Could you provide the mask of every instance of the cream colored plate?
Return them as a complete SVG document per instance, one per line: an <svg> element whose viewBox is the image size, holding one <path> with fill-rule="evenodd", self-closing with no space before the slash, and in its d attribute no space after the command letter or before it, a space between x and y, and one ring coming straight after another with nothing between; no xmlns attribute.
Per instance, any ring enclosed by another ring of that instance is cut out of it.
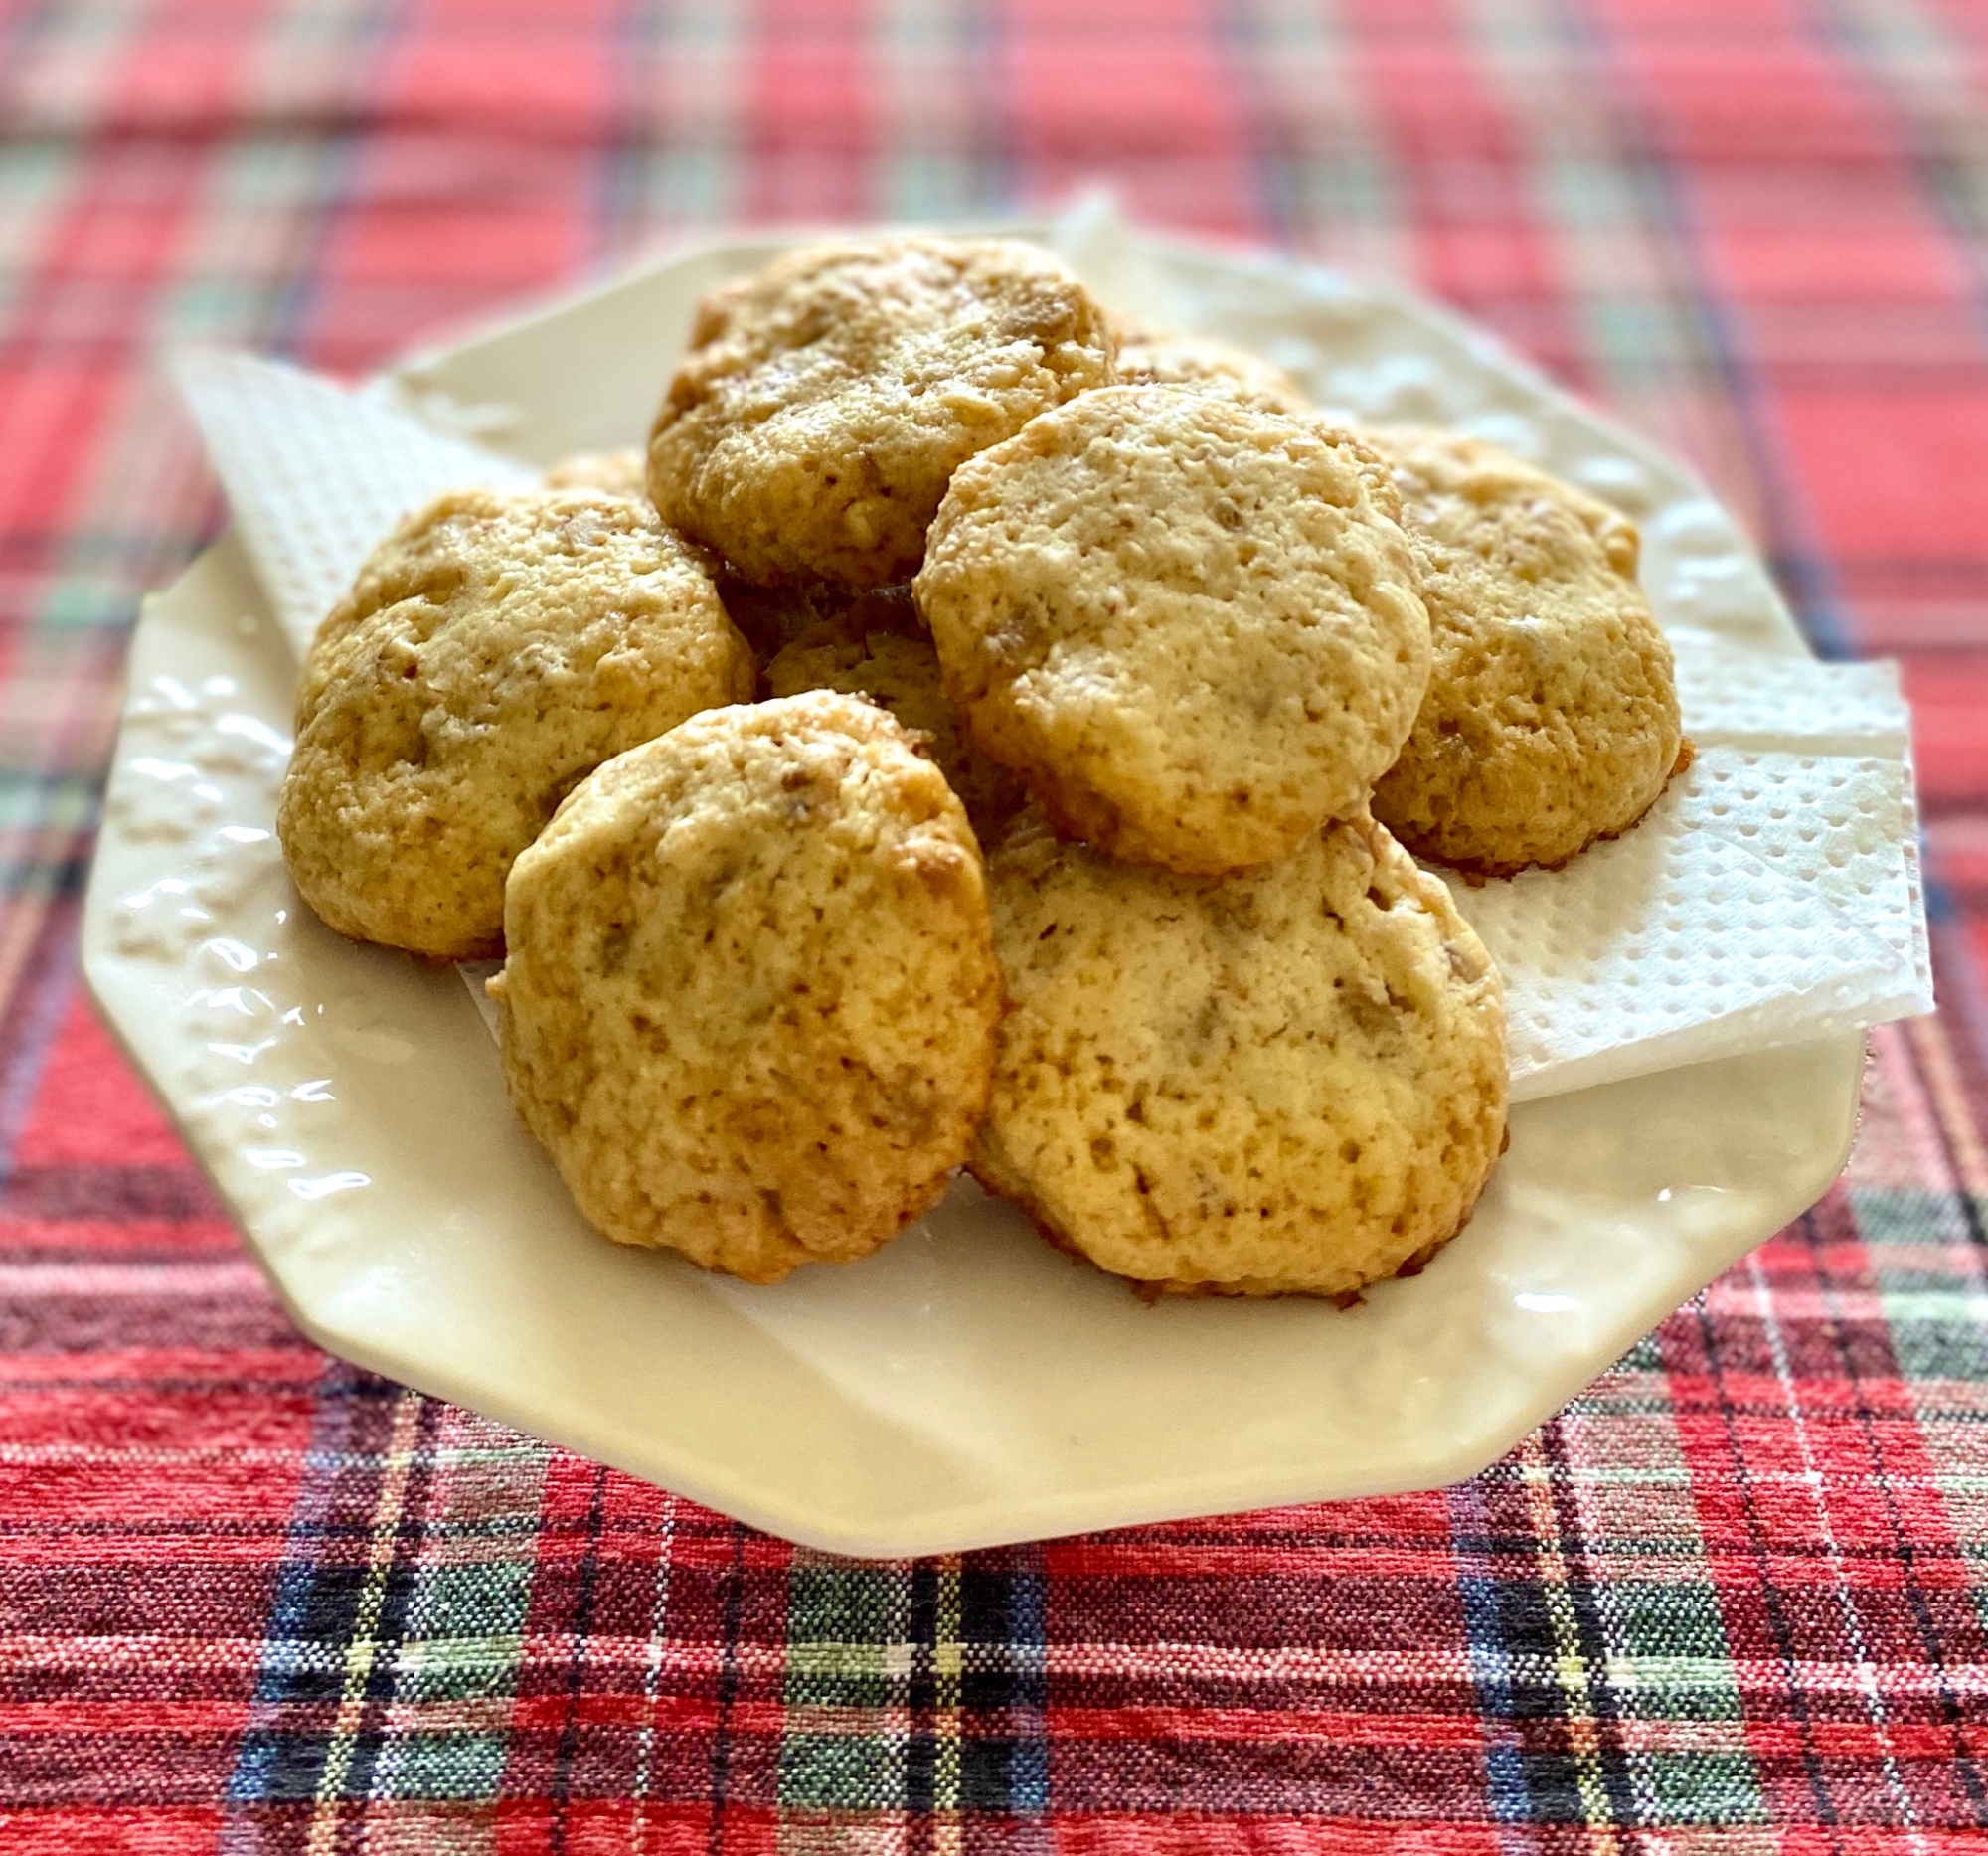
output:
<svg viewBox="0 0 1988 1856"><path fill-rule="evenodd" d="M1442 1485L1493 1461L1679 1304L1819 1196L1844 1163L1856 1115L1862 1040L1841 1037L1523 1105L1513 1113L1511 1150L1473 1224L1420 1277L1383 1286L1350 1313L1308 1302L1141 1304L1121 1286L1049 1251L1019 1217L962 1182L929 1219L866 1263L751 1289L595 1238L509 1110L490 1041L454 975L336 938L297 904L270 833L295 670L241 553L225 540L144 608L86 914L83 957L94 994L178 1121L304 1331L330 1350L818 1548L876 1556L950 1550L1167 1517ZM1307 373L1322 401L1373 417L1458 422L1516 444L1630 507L1646 527L1646 580L1663 615L1797 651L1795 630L1732 523L1687 476L1436 311L1312 273L1148 245L1139 258L1171 307ZM635 438L657 400L698 291L764 258L760 245L724 247L672 263L403 371L402 384L422 408L535 459Z"/></svg>

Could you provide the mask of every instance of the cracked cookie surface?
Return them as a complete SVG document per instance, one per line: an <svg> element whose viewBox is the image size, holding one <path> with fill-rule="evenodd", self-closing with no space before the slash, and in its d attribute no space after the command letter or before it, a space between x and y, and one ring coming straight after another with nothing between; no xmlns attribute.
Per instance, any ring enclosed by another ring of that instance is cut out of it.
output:
<svg viewBox="0 0 1988 1856"><path fill-rule="evenodd" d="M1369 819L1332 824L1279 865L1222 881L1188 879L1116 862L1054 834L1032 810L987 859L995 941L1012 1005L1002 1024L990 1111L969 1164L985 1186L1019 1202L1053 1240L1116 1273L1175 1292L1345 1295L1423 1260L1466 1221L1498 1156L1505 1128L1507 1065L1501 981L1444 890Z"/></svg>
<svg viewBox="0 0 1988 1856"><path fill-rule="evenodd" d="M621 1243L673 1248L700 1265L763 1283L807 1262L847 1262L876 1250L935 1198L965 1154L986 1099L1001 1000L979 851L957 798L886 712L852 696L822 692L709 712L605 765L580 786L513 870L506 900L507 965L490 986L501 1007L503 1061L513 1099L594 1227Z"/></svg>
<svg viewBox="0 0 1988 1856"><path fill-rule="evenodd" d="M410 519L365 563L352 591L325 619L308 655L298 690L296 744L280 795L276 826L293 879L316 913L340 932L444 959L490 955L501 949L504 876L574 784L602 761L673 727L698 711L750 696L751 654L726 614L705 560L640 502L592 489L450 493Z"/></svg>
<svg viewBox="0 0 1988 1856"><path fill-rule="evenodd" d="M1638 535L1626 515L1485 441L1447 433L1386 429L1366 434L1393 466L1431 623L1432 663L1427 692L1400 759L1376 788L1374 811L1414 854L1484 876L1503 876L1532 865L1559 867L1598 838L1617 835L1643 817L1680 763L1682 733L1671 652L1636 579Z"/></svg>
<svg viewBox="0 0 1988 1856"><path fill-rule="evenodd" d="M963 460L1011 435L1037 414L1111 379L1111 341L1103 313L1062 263L1043 249L1014 241L902 237L820 244L780 256L759 275L707 297L650 438L649 489L666 517L719 552L745 580L765 584L818 580L860 590L908 580L920 562L927 527L954 470Z"/></svg>
<svg viewBox="0 0 1988 1856"><path fill-rule="evenodd" d="M1152 386L1104 388L1046 415L958 470L935 522L914 592L937 648L948 693L978 746L1021 775L1060 826L1117 856L1197 875L1244 869L1288 854L1326 819L1364 811L1373 781L1393 762L1420 702L1428 668L1428 627L1392 485L1379 459L1349 435L1215 395Z"/></svg>

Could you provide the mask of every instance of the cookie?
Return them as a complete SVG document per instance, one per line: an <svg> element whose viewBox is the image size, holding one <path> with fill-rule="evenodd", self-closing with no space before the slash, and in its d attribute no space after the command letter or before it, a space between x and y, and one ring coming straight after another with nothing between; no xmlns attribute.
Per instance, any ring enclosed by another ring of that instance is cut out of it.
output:
<svg viewBox="0 0 1988 1856"><path fill-rule="evenodd" d="M593 488L616 494L646 498L646 458L641 448L629 448L572 454L548 471L542 481L546 488Z"/></svg>
<svg viewBox="0 0 1988 1856"><path fill-rule="evenodd" d="M512 872L506 899L507 965L490 986L501 1007L503 1063L514 1101L591 1223L617 1242L676 1249L701 1265L766 1283L809 1262L847 1262L873 1252L931 1202L965 1154L985 1103L1001 1002L979 852L957 799L887 713L854 697L821 692L708 713L604 765L580 786Z"/></svg>
<svg viewBox="0 0 1988 1856"><path fill-rule="evenodd" d="M1242 869L1289 854L1326 819L1364 810L1373 781L1393 762L1420 702L1428 668L1428 628L1392 489L1378 460L1348 435L1217 396L1168 387L1111 387L1057 408L958 470L935 522L913 593L935 640L948 694L981 750L1021 774L1061 827L1119 857L1201 875Z"/></svg>
<svg viewBox="0 0 1988 1856"><path fill-rule="evenodd" d="M720 592L730 614L764 666L791 643L857 642L876 630L913 637L925 635L907 585L855 593L819 583L791 587L757 588L728 573L719 576Z"/></svg>
<svg viewBox="0 0 1988 1856"><path fill-rule="evenodd" d="M700 710L750 696L751 654L726 614L706 563L643 503L593 490L451 493L409 520L365 563L352 591L320 626L299 684L295 748L280 795L276 826L294 881L315 912L340 932L445 959L500 951L505 874L576 782L606 759L661 734Z"/></svg>
<svg viewBox="0 0 1988 1856"><path fill-rule="evenodd" d="M1486 952L1437 880L1420 872L1383 828L1366 818L1331 824L1278 865L1219 882L1120 864L1053 834L1031 810L987 860L996 944L1012 1006L1002 1024L990 1110L969 1164L983 1184L1023 1206L1055 1242L1123 1276L1173 1292L1344 1295L1421 1264L1466 1222L1502 1147L1508 1068L1501 984Z"/></svg>
<svg viewBox="0 0 1988 1856"><path fill-rule="evenodd" d="M653 430L648 459L650 492L667 518L723 555L742 578L761 585L819 580L858 590L907 581L921 561L925 530L957 465L1011 435L1035 415L1110 378L1110 338L1102 312L1061 262L1039 248L1017 242L905 237L826 244L790 253L753 279L707 298Z"/></svg>
<svg viewBox="0 0 1988 1856"><path fill-rule="evenodd" d="M1394 466L1432 627L1432 670L1422 706L1400 759L1375 791L1374 811L1413 853L1479 876L1505 876L1532 865L1558 868L1596 839L1617 835L1642 818L1680 763L1683 742L1671 651L1636 581L1638 535L1629 519L1575 488L1482 440L1418 430L1370 434Z"/></svg>
<svg viewBox="0 0 1988 1856"><path fill-rule="evenodd" d="M1114 311L1109 317L1116 344L1115 371L1119 385L1172 385L1234 397L1268 411L1301 418L1312 414L1311 403L1293 378L1277 365L1212 336L1160 327Z"/></svg>
<svg viewBox="0 0 1988 1856"><path fill-rule="evenodd" d="M763 679L767 693L776 698L816 689L866 694L920 737L923 750L943 773L983 842L994 835L1021 809L1028 795L1018 778L972 747L942 689L936 650L928 637L877 629L854 637L845 634L801 635L770 660Z"/></svg>

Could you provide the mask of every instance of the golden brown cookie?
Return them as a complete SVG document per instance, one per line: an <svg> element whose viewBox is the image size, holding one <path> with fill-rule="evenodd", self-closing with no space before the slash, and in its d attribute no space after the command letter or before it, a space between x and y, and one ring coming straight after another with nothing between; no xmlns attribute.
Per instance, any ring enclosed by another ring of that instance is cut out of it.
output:
<svg viewBox="0 0 1988 1856"><path fill-rule="evenodd" d="M922 746L962 802L978 836L986 842L1025 804L1028 794L1018 778L972 747L943 691L936 651L928 636L877 629L857 636L833 633L800 636L774 656L764 673L767 693L776 698L816 688L866 694L920 737Z"/></svg>
<svg viewBox="0 0 1988 1856"><path fill-rule="evenodd" d="M1376 789L1373 810L1413 853L1478 875L1504 876L1531 865L1559 868L1592 841L1628 830L1654 803L1680 759L1682 738L1671 651L1636 581L1638 534L1629 519L1575 488L1482 440L1418 430L1367 433L1394 465L1432 626L1433 663L1427 693L1401 758Z"/></svg>
<svg viewBox="0 0 1988 1856"><path fill-rule="evenodd" d="M1115 373L1119 385L1175 385L1198 391L1226 394L1268 411L1296 418L1310 417L1314 408L1298 384L1282 367L1209 335L1165 328L1113 310L1109 317L1116 343Z"/></svg>
<svg viewBox="0 0 1988 1856"><path fill-rule="evenodd" d="M983 1112L1001 1004L979 852L958 801L886 712L850 696L820 692L711 712L606 764L581 784L513 870L506 897L507 964L490 989L502 1006L504 1066L514 1100L589 1220L615 1241L677 1249L697 1264L763 1283L807 1262L850 1262L881 1246L940 1193Z"/></svg>
<svg viewBox="0 0 1988 1856"><path fill-rule="evenodd" d="M617 494L646 498L646 458L641 448L629 447L624 449L578 453L568 456L546 473L542 484L548 488L593 488Z"/></svg>
<svg viewBox="0 0 1988 1856"><path fill-rule="evenodd" d="M704 560L639 501L590 490L450 493L404 523L364 566L352 591L322 624L299 683L296 745L281 792L276 825L294 881L312 908L338 931L445 959L488 955L501 949L504 876L574 784L604 759L666 731L697 711L750 696L751 654L727 617Z"/></svg>
<svg viewBox="0 0 1988 1856"><path fill-rule="evenodd" d="M1020 773L1060 825L1116 856L1198 875L1242 869L1289 854L1326 819L1364 810L1373 781L1393 762L1420 702L1428 664L1428 628L1392 491L1377 460L1348 435L1220 397L1171 387L1112 387L1057 408L958 470L939 513L914 592L937 647L948 694L983 751Z"/></svg>
<svg viewBox="0 0 1988 1856"><path fill-rule="evenodd" d="M706 299L648 447L650 491L667 517L723 555L744 580L764 584L820 580L859 590L908 580L920 563L926 528L958 463L1011 435L1034 415L1110 379L1110 339L1102 313L1060 261L1040 248L1018 242L908 237L839 242L790 253L751 280Z"/></svg>
<svg viewBox="0 0 1988 1856"><path fill-rule="evenodd" d="M1466 1222L1502 1147L1508 1076L1502 988L1486 952L1443 889L1368 818L1332 824L1281 863L1220 882L1128 866L1055 836L1032 810L987 860L996 946L1012 1005L1001 1029L990 1110L969 1164L982 1183L1024 1206L1052 1239L1113 1272L1172 1291L1344 1295L1422 1262Z"/></svg>

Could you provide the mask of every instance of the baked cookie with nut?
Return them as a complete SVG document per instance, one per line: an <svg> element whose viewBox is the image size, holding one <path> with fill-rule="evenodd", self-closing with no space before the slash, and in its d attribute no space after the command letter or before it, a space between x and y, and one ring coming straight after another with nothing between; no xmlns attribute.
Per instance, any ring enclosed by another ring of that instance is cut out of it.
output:
<svg viewBox="0 0 1988 1856"><path fill-rule="evenodd" d="M1041 248L1015 241L896 237L834 242L788 253L756 276L707 298L653 429L648 452L649 491L665 517L721 554L744 580L764 584L819 580L858 590L908 581L922 559L925 533L953 472L965 459L1010 436L1037 414L1111 380L1111 340L1103 313L1065 265Z"/></svg>
<svg viewBox="0 0 1988 1856"><path fill-rule="evenodd" d="M1683 738L1671 650L1636 580L1639 538L1630 519L1574 486L1483 440L1449 433L1379 429L1364 435L1388 457L1403 495L1406 526L1432 627L1432 662L1427 691L1400 758L1375 789L1374 812L1414 854L1480 877L1507 876L1529 866L1559 868L1595 840L1620 834L1640 820L1689 757Z"/></svg>
<svg viewBox="0 0 1988 1856"><path fill-rule="evenodd" d="M995 943L1012 1006L1001 1027L991 1103L970 1164L981 1183L1023 1206L1054 1241L1113 1272L1167 1292L1343 1296L1423 1263L1466 1222L1500 1153L1505 1131L1507 1061L1502 987L1488 955L1443 889L1369 818L1332 823L1280 863L1219 882L1120 863L1056 835L1031 811L988 858Z"/></svg>
<svg viewBox="0 0 1988 1856"><path fill-rule="evenodd" d="M534 840L571 788L603 760L665 732L701 710L750 697L752 655L727 615L705 557L662 523L646 503L592 489L451 492L409 519L366 562L350 594L326 617L306 658L297 700L295 749L280 792L276 827L293 880L314 911L339 932L444 959L490 956L501 950L504 883L513 860Z"/></svg>
<svg viewBox="0 0 1988 1856"><path fill-rule="evenodd" d="M979 749L1020 775L1061 827L1117 857L1201 876L1241 870L1289 855L1326 820L1364 812L1373 783L1395 759L1417 712L1428 673L1428 625L1392 484L1378 458L1348 434L1217 395L1148 385L1101 389L1048 413L959 468L937 516L913 593L935 640L947 693Z"/></svg>
<svg viewBox="0 0 1988 1856"><path fill-rule="evenodd" d="M580 785L511 872L505 910L506 966L489 984L501 1007L503 1064L514 1101L591 1224L619 1243L674 1249L704 1267L766 1283L809 1262L848 1262L875 1251L937 1197L968 1148L985 1106L1002 1004L979 850L962 808L941 775L884 710L852 696L823 691L711 711L605 764Z"/></svg>

